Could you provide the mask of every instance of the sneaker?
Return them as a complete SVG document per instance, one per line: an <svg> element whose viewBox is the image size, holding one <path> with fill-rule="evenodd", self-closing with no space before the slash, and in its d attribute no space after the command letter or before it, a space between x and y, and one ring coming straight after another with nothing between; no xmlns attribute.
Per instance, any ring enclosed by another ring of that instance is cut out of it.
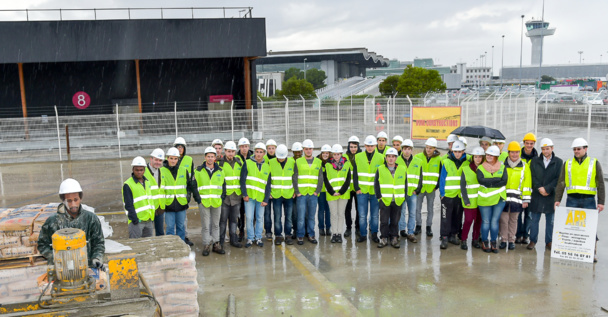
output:
<svg viewBox="0 0 608 317"><path fill-rule="evenodd" d="M342 237L341 235L337 235L337 243L342 243L343 242Z"/></svg>
<svg viewBox="0 0 608 317"><path fill-rule="evenodd" d="M372 233L371 238L374 243L379 243L380 241L380 239L378 237L378 233Z"/></svg>
<svg viewBox="0 0 608 317"><path fill-rule="evenodd" d="M303 245L304 243L304 242L303 238L297 238L297 244L299 245Z"/></svg>
<svg viewBox="0 0 608 317"><path fill-rule="evenodd" d="M480 249L481 248L481 244L480 244L479 240L473 240L472 242L472 246L477 249Z"/></svg>
<svg viewBox="0 0 608 317"><path fill-rule="evenodd" d="M211 248L211 244L207 244L209 245L205 245L202 253L203 256L208 256L210 254Z"/></svg>
<svg viewBox="0 0 608 317"><path fill-rule="evenodd" d="M414 234L411 234L407 235L407 237L408 241L413 243L417 243L417 239L415 235Z"/></svg>
<svg viewBox="0 0 608 317"><path fill-rule="evenodd" d="M453 244L455 245L459 245L460 243L459 239L455 236L453 235L448 238L448 242Z"/></svg>
<svg viewBox="0 0 608 317"><path fill-rule="evenodd" d="M447 249L448 247L448 239L447 237L443 237L440 246L441 249Z"/></svg>
<svg viewBox="0 0 608 317"><path fill-rule="evenodd" d="M331 243L336 243L337 241L337 235L332 235L331 239Z"/></svg>
<svg viewBox="0 0 608 317"><path fill-rule="evenodd" d="M187 245L192 247L193 245L194 247L194 243L189 240L188 237L185 237L185 240L184 240Z"/></svg>
<svg viewBox="0 0 608 317"><path fill-rule="evenodd" d="M313 244L317 244L319 242L314 238L316 237L312 236L308 238L309 242Z"/></svg>
<svg viewBox="0 0 608 317"><path fill-rule="evenodd" d="M433 237L433 233L431 229L431 226L426 226L426 233L427 237Z"/></svg>
<svg viewBox="0 0 608 317"><path fill-rule="evenodd" d="M288 245L292 245L294 244L293 239L290 239L292 238L288 236L285 240L285 244Z"/></svg>
<svg viewBox="0 0 608 317"><path fill-rule="evenodd" d="M277 237L275 237L275 245L281 245L281 244L283 241L283 237L281 236Z"/></svg>
<svg viewBox="0 0 608 317"><path fill-rule="evenodd" d="M482 241L481 244L481 248L484 252L488 253L492 252L492 250L489 241Z"/></svg>
<svg viewBox="0 0 608 317"><path fill-rule="evenodd" d="M251 242L253 241L249 239L246 241L245 248L247 248L251 247L253 242Z"/></svg>
<svg viewBox="0 0 608 317"><path fill-rule="evenodd" d="M408 236L405 230L401 230L400 232L400 236L402 237L406 237Z"/></svg>
<svg viewBox="0 0 608 317"><path fill-rule="evenodd" d="M388 245L388 243L387 238L381 238L383 239L379 239L379 242L377 246L378 248L382 248Z"/></svg>
<svg viewBox="0 0 608 317"><path fill-rule="evenodd" d="M263 243L262 239L258 239L256 242L257 246L262 247L263 247Z"/></svg>
<svg viewBox="0 0 608 317"><path fill-rule="evenodd" d="M397 237L393 237L391 241L391 246L395 248L400 248L400 242L398 238Z"/></svg>
<svg viewBox="0 0 608 317"><path fill-rule="evenodd" d="M508 245L508 250L514 250L515 248L515 243L513 242L509 242Z"/></svg>
<svg viewBox="0 0 608 317"><path fill-rule="evenodd" d="M346 232L345 230L344 234L345 239L346 237L350 237L351 233L351 229L346 229Z"/></svg>
<svg viewBox="0 0 608 317"><path fill-rule="evenodd" d="M217 242L213 245L213 252L220 254L225 254L225 250L223 249L222 245Z"/></svg>
<svg viewBox="0 0 608 317"><path fill-rule="evenodd" d="M272 235L273 237L272 233L266 233L266 238L268 241L272 241Z"/></svg>
<svg viewBox="0 0 608 317"><path fill-rule="evenodd" d="M467 241L465 240L461 240L460 247L463 250L468 250Z"/></svg>
<svg viewBox="0 0 608 317"><path fill-rule="evenodd" d="M357 242L363 242L367 241L367 236L360 236L357 238Z"/></svg>
<svg viewBox="0 0 608 317"><path fill-rule="evenodd" d="M497 242L495 241L491 241L491 251L494 253L499 253L499 251L497 247Z"/></svg>
<svg viewBox="0 0 608 317"><path fill-rule="evenodd" d="M500 243L499 248L501 249L505 249L507 247L507 243L503 241L503 242Z"/></svg>
<svg viewBox="0 0 608 317"><path fill-rule="evenodd" d="M416 225L414 233L414 235L419 235L421 232L421 227L420 225Z"/></svg>

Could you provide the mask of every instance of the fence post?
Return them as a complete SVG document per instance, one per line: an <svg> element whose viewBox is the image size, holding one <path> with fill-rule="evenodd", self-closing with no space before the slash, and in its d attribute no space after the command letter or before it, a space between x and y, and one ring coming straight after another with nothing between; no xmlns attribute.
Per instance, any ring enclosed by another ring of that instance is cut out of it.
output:
<svg viewBox="0 0 608 317"><path fill-rule="evenodd" d="M319 95L316 95L318 100L318 128L319 130L317 131L320 131L321 121L321 99L317 96Z"/></svg>
<svg viewBox="0 0 608 317"><path fill-rule="evenodd" d="M306 120L305 105L305 100L301 94L299 95L302 100L303 106L303 130L305 137L306 135Z"/></svg>
<svg viewBox="0 0 608 317"><path fill-rule="evenodd" d="M61 162L62 160L61 148L60 137L59 122L58 117L58 113L56 105L55 104L54 108L56 116L56 122L57 134L58 142L59 156Z"/></svg>
<svg viewBox="0 0 608 317"><path fill-rule="evenodd" d="M122 158L121 151L120 135L119 118L119 111L118 104L116 104L116 116L117 130L118 146L119 154L119 158Z"/></svg>
<svg viewBox="0 0 608 317"><path fill-rule="evenodd" d="M284 97L286 101L285 106L285 123L286 129L285 127L286 139L286 145L290 144L289 143L289 123L288 106L289 100L285 95Z"/></svg>
<svg viewBox="0 0 608 317"><path fill-rule="evenodd" d="M409 122L410 128L410 139L412 139L412 133L413 129L412 125L413 121L413 115L412 111L413 105L411 100L409 96L410 95L406 95L408 101L410 106L409 109L410 118Z"/></svg>
<svg viewBox="0 0 608 317"><path fill-rule="evenodd" d="M231 138L234 142L234 123L233 112L234 100L232 100L231 103L230 111L231 125Z"/></svg>
<svg viewBox="0 0 608 317"><path fill-rule="evenodd" d="M340 144L340 108L341 97L339 97L337 105L337 144Z"/></svg>
<svg viewBox="0 0 608 317"><path fill-rule="evenodd" d="M175 100L174 102L174 115L175 127L175 131L176 139L178 136L178 132L177 115L177 104Z"/></svg>
<svg viewBox="0 0 608 317"><path fill-rule="evenodd" d="M390 112L390 107L392 96L388 96L390 97L387 100L386 109L385 114L386 112L386 116L385 120L387 129L387 135L390 135L390 116L389 118ZM388 139L387 142L388 144Z"/></svg>
<svg viewBox="0 0 608 317"><path fill-rule="evenodd" d="M591 125L592 107L592 105L590 102L589 105L589 112L588 116L587 137L587 142L589 142L590 141Z"/></svg>
<svg viewBox="0 0 608 317"><path fill-rule="evenodd" d="M261 106L260 110L261 108L261 126L263 130L264 126L264 104L262 99L258 96L259 101L260 101Z"/></svg>
<svg viewBox="0 0 608 317"><path fill-rule="evenodd" d="M496 92L492 92L484 101L484 126L487 126L487 110L488 112L487 104L487 100L493 96Z"/></svg>

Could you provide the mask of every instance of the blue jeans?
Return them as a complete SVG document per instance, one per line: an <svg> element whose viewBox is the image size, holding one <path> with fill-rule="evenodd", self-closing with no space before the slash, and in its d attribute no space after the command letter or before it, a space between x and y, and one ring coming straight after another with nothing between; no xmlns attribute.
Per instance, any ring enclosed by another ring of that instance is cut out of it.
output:
<svg viewBox="0 0 608 317"><path fill-rule="evenodd" d="M165 221L167 226L166 231L166 235L173 235L177 234L181 239L185 241L185 228L186 210L175 212L165 212Z"/></svg>
<svg viewBox="0 0 608 317"><path fill-rule="evenodd" d="M491 241L497 241L499 230L499 225L500 217L506 203L505 201L501 201L495 205L491 206L478 206L482 217L481 232L481 237L483 241L487 241L489 232L491 236Z"/></svg>
<svg viewBox="0 0 608 317"><path fill-rule="evenodd" d="M303 238L307 231L310 237L314 237L315 223L315 216L318 200L318 196L312 195L303 195L298 197L297 202L297 238Z"/></svg>
<svg viewBox="0 0 608 317"><path fill-rule="evenodd" d="M275 237L281 237L283 233L283 226L281 222L282 216L284 216L284 221L285 237L291 236L292 226L292 217L293 203L293 199L287 199L282 197L273 199L274 219L274 231Z"/></svg>
<svg viewBox="0 0 608 317"><path fill-rule="evenodd" d="M160 215L155 216L154 223L156 236L161 236L165 234L164 231L164 222L165 224L164 218L164 214L166 213L163 213Z"/></svg>
<svg viewBox="0 0 608 317"><path fill-rule="evenodd" d="M263 225L264 217L264 207L261 206L261 202L259 202L249 197L249 201L245 203L245 212L246 228L247 240L256 240L262 238ZM254 227L254 216L255 218L255 230Z"/></svg>
<svg viewBox="0 0 608 317"><path fill-rule="evenodd" d="M413 234L414 232L416 222L416 213L417 195L413 195L411 196L407 196L406 201L402 204L401 215L399 223L399 230L405 230L407 226L407 234ZM408 211L408 219L406 223L406 208Z"/></svg>
<svg viewBox="0 0 608 317"><path fill-rule="evenodd" d="M272 213L273 215L272 209L273 211L272 206L274 199L269 199L268 206L267 204L264 208L264 229L266 234L272 234L273 232L273 228Z"/></svg>
<svg viewBox="0 0 608 317"><path fill-rule="evenodd" d="M325 229L329 230L331 228L330 213L329 206L326 197L326 192L321 192L318 197L318 226L320 230Z"/></svg>
<svg viewBox="0 0 608 317"><path fill-rule="evenodd" d="M569 196L567 196L566 205L566 207L575 207L589 209L596 209L596 203L595 196L591 196L583 198L577 198Z"/></svg>
<svg viewBox="0 0 608 317"><path fill-rule="evenodd" d="M530 234L530 213L529 208L525 208L522 212L519 213L518 218L516 237L519 237L528 238Z"/></svg>
<svg viewBox="0 0 608 317"><path fill-rule="evenodd" d="M379 205L375 195L371 194L357 194L358 207L359 227L361 237L367 237L368 213L369 212L370 221L369 219L370 229L372 233L377 233L379 229Z"/></svg>
<svg viewBox="0 0 608 317"><path fill-rule="evenodd" d="M544 213L530 212L530 241L536 243L538 242L539 224L541 217ZM555 213L545 213L546 226L545 235L545 243L549 243L552 242L552 237L554 221L554 217Z"/></svg>

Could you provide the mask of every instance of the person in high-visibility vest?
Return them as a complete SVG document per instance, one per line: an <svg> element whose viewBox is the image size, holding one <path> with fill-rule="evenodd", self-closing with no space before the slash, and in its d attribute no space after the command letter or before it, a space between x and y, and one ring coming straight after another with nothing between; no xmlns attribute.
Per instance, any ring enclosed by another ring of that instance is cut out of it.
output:
<svg viewBox="0 0 608 317"><path fill-rule="evenodd" d="M504 164L497 160L500 155L499 147L491 146L485 151L486 157L486 161L478 167L476 174L477 180L480 185L478 193L477 202L482 217L481 234L482 243L481 247L484 252L491 252L498 253L497 242L499 230L499 221L506 202L506 185L508 181L508 174L505 170ZM490 240L487 239L490 234Z"/></svg>
<svg viewBox="0 0 608 317"><path fill-rule="evenodd" d="M374 183L374 177L378 167L384 164L384 155L380 154L376 149L377 141L373 135L369 135L364 139L365 151L360 153L356 154L353 166L353 176L354 188L357 195L359 228L360 234L356 242L363 242L367 241L368 225L368 214L369 216L369 229L371 232L371 240L376 243L379 243L378 233L379 227L379 211L378 200L375 196Z"/></svg>
<svg viewBox="0 0 608 317"><path fill-rule="evenodd" d="M242 161L244 166L246 161L251 158L253 153L250 149L250 143L247 138L243 137L244 138L239 139L238 144L239 151L238 151L237 155ZM239 221L238 220L239 236L239 242L243 242L245 231L245 204L244 199L241 203ZM241 193L244 195L246 193Z"/></svg>
<svg viewBox="0 0 608 317"><path fill-rule="evenodd" d="M485 153L482 147L476 147L472 152L470 156L474 157L470 160L470 164L463 166L460 180L461 200L464 212L464 222L462 227L461 240L461 249L468 250L467 241L472 224L473 225L472 236L472 246L479 249L481 247L479 239L480 235L481 221L482 221L477 202L479 188L480 186L478 182L476 173L480 165L483 164Z"/></svg>
<svg viewBox="0 0 608 317"><path fill-rule="evenodd" d="M293 201L292 220L292 240L297 240L298 222L298 214L297 210L298 206L297 202L298 198L296 194ZM291 147L292 157L295 161L296 160L303 156L303 150L301 142L294 142ZM294 184L294 191L297 186L297 180ZM297 164L295 170L295 171L297 177Z"/></svg>
<svg viewBox="0 0 608 317"><path fill-rule="evenodd" d="M499 149L501 154L498 159L501 162L505 162L505 161L508 157L508 153L505 151L503 151L504 145L505 147L506 140L502 139L494 139L493 141L493 145L497 146Z"/></svg>
<svg viewBox="0 0 608 317"><path fill-rule="evenodd" d="M150 182L144 175L147 164L143 157L139 156L133 159L132 164L132 175L124 183L122 190L123 202L128 221L129 238L133 238L152 237L154 230L155 205Z"/></svg>
<svg viewBox="0 0 608 317"><path fill-rule="evenodd" d="M323 184L321 192L318 197L318 209L317 216L319 232L319 236L329 236L331 233L331 228L330 209L328 204L326 188L325 184ZM321 153L316 157L321 160L322 164L322 169L325 173L325 166L331 155L331 146L325 143L321 148Z"/></svg>
<svg viewBox="0 0 608 317"><path fill-rule="evenodd" d="M354 165L355 155L361 152L360 145L359 147L360 139L356 136L351 136L348 140L348 147L343 155L351 164L351 168L350 173L351 177L350 188L350 194L345 209L345 219L346 229L344 233L344 238L349 237L352 233L352 226L354 222L355 228L355 234L358 238L360 234L359 228L358 213L358 204L356 192L354 189L354 181L353 170L352 165ZM353 213L353 200L355 208Z"/></svg>
<svg viewBox="0 0 608 317"><path fill-rule="evenodd" d="M274 200L271 196L264 210L264 228L266 236L266 241L273 241L273 208L272 208ZM269 164L270 160L276 158L276 153L277 143L273 139L269 139L266 143L266 153L263 159Z"/></svg>
<svg viewBox="0 0 608 317"><path fill-rule="evenodd" d="M223 157L223 151L224 145L221 139L214 139L212 142L211 146L215 149L217 154L216 157L216 162L219 162Z"/></svg>
<svg viewBox="0 0 608 317"><path fill-rule="evenodd" d="M530 221L529 210L526 206L523 211L519 214L517 224L517 228L516 239L515 243L529 244L530 228ZM535 150L536 137L533 133L527 133L523 139L523 147L520 152L520 156L521 160L525 162L529 168L532 159L538 157L539 155L536 149Z"/></svg>
<svg viewBox="0 0 608 317"><path fill-rule="evenodd" d="M256 143L254 150L254 156L246 161L241 170L240 180L241 190L245 204L245 213L247 240L245 246L248 249L254 243L260 247L263 247L262 235L263 229L264 208L268 203L271 188L268 180L270 173L270 165L263 159L266 152L266 148L264 143Z"/></svg>
<svg viewBox="0 0 608 317"><path fill-rule="evenodd" d="M165 153L162 149L158 148L151 153L149 161L145 170L144 176L150 181L155 210L154 224L155 228L155 235L160 236L164 235L164 211L165 213L164 198L160 194L160 190L159 186L160 182L160 169L165 159Z"/></svg>
<svg viewBox="0 0 608 317"><path fill-rule="evenodd" d="M377 141L376 151L383 155L385 154L387 149L391 146L387 146L388 136L386 132L382 131L380 131L377 135L376 139Z"/></svg>
<svg viewBox="0 0 608 317"><path fill-rule="evenodd" d="M463 212L460 194L460 177L463 167L469 164L466 157L464 144L458 140L452 144L452 151L447 158L442 161L442 166L440 176L440 188L439 186L441 205L441 217L440 230L441 242L440 249L447 249L449 242L456 245L460 244L459 236L462 228L462 218Z"/></svg>
<svg viewBox="0 0 608 317"><path fill-rule="evenodd" d="M401 215L399 222L400 235L407 238L411 243L417 243L417 239L414 233L415 226L417 198L418 194L421 192L423 184L422 167L422 162L412 154L414 145L410 139L406 139L402 144L402 148L401 152L395 164L406 167L407 171L407 180L408 186L405 204L402 204ZM406 214L408 215L406 222Z"/></svg>
<svg viewBox="0 0 608 317"><path fill-rule="evenodd" d="M185 240L185 234L186 212L188 208L187 196L191 190L190 183L191 174L185 167L179 165L180 154L177 148L173 147L166 152L166 158L161 169L161 174L160 193L164 198L166 231L166 235L178 235L182 240L188 244Z"/></svg>
<svg viewBox="0 0 608 317"><path fill-rule="evenodd" d="M566 161L562 169L556 190L555 207L559 207L565 190L567 194L566 207L575 207L589 209L597 209L600 213L604 210L605 196L605 185L603 177L603 172L599 160L587 156L588 144L586 140L582 138L576 138L571 145L574 153L574 157ZM596 255L593 262L597 262L597 236L596 238Z"/></svg>
<svg viewBox="0 0 608 317"><path fill-rule="evenodd" d="M298 175L298 179L295 191L298 198L297 203L297 211L298 215L297 222L297 244L302 246L304 235L308 233L308 241L316 245L318 242L315 238L315 219L318 200L318 195L322 192L323 180L322 161L313 156L313 151L314 145L311 140L307 139L302 142L304 157L301 157L296 160L296 166Z"/></svg>
<svg viewBox="0 0 608 317"><path fill-rule="evenodd" d="M240 184L240 175L243 162L240 157L236 156L236 144L232 141L226 142L224 150L225 154L218 163L219 167L223 170L225 176L226 190L226 194L223 200L219 226L220 226L220 242L223 250L227 222L229 229L230 245L237 248L242 248L242 244L238 241L237 231L238 221L242 204L242 198Z"/></svg>
<svg viewBox="0 0 608 317"><path fill-rule="evenodd" d="M509 250L515 249L515 238L517 227L517 217L528 205L531 199L531 179L530 166L520 158L521 147L517 141L512 141L508 146L508 152L509 156L505 162L506 173L508 174L508 182L506 186L507 196L506 203L500 221L500 230L501 242L498 248L504 249L508 246Z"/></svg>
<svg viewBox="0 0 608 317"><path fill-rule="evenodd" d="M401 155L401 147L404 141L403 137L399 136L400 135L395 135L392 140L392 147L396 149L398 151L398 155Z"/></svg>
<svg viewBox="0 0 608 317"><path fill-rule="evenodd" d="M213 246L213 252L220 254L225 254L225 251L220 243L219 223L220 221L222 201L226 193L225 174L216 162L216 150L212 147L207 147L204 152L206 162L199 166L195 170L192 184L193 192L194 200L198 203L198 207L201 218L203 250L202 255L208 257Z"/></svg>
<svg viewBox="0 0 608 317"><path fill-rule="evenodd" d="M434 212L433 208L436 195L436 191L439 187L439 175L441 168L441 159L439 151L437 151L437 140L434 138L428 138L425 143L425 148L422 152L415 155L422 163L423 185L422 189L417 198L416 213L416 227L414 232L415 236L421 233L422 219L422 204L426 197L427 205L426 234L429 238L433 236L432 227L432 220Z"/></svg>
<svg viewBox="0 0 608 317"><path fill-rule="evenodd" d="M186 154L186 140L182 137L177 137L172 145L179 150L180 156L178 163L178 166L183 167L189 172L189 176L194 174L194 166L193 158ZM193 246L193 244L188 238L186 232L185 241L189 246ZM189 191L186 199L188 203L191 197L191 193ZM187 222L187 214L186 218L185 222Z"/></svg>
<svg viewBox="0 0 608 317"><path fill-rule="evenodd" d="M294 184L297 183L297 176L294 158L288 158L288 148L283 144L279 144L276 150L276 158L269 160L270 170L270 174L268 182L271 184L271 192L270 197L273 201L275 245L280 245L284 240L286 245L293 245L293 240L291 236L293 216L292 218L293 204L295 193Z"/></svg>
<svg viewBox="0 0 608 317"><path fill-rule="evenodd" d="M327 194L327 198L331 216L332 230L332 234L331 243L342 243L342 235L344 231L344 211L350 194L351 172L351 164L343 155L343 147L339 144L334 144L331 148L331 152L332 156L325 165L323 177Z"/></svg>
<svg viewBox="0 0 608 317"><path fill-rule="evenodd" d="M378 199L380 208L380 225L381 237L378 244L378 248L383 248L389 244L395 248L400 248L398 223L401 213L401 206L405 201L407 190L407 168L396 164L398 154L397 150L393 148L389 148L386 152L385 163L377 168L374 179L374 183L375 197Z"/></svg>

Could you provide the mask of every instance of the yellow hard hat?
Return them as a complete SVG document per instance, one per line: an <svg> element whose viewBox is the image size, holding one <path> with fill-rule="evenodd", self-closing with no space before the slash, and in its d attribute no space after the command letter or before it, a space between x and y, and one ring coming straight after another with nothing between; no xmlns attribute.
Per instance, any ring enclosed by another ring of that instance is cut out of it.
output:
<svg viewBox="0 0 608 317"><path fill-rule="evenodd" d="M537 140L536 141L536 136L532 133L528 133L524 136L523 140L524 142L527 141L532 141L536 142Z"/></svg>
<svg viewBox="0 0 608 317"><path fill-rule="evenodd" d="M518 141L513 141L509 143L508 147L508 151L521 151L521 147Z"/></svg>

